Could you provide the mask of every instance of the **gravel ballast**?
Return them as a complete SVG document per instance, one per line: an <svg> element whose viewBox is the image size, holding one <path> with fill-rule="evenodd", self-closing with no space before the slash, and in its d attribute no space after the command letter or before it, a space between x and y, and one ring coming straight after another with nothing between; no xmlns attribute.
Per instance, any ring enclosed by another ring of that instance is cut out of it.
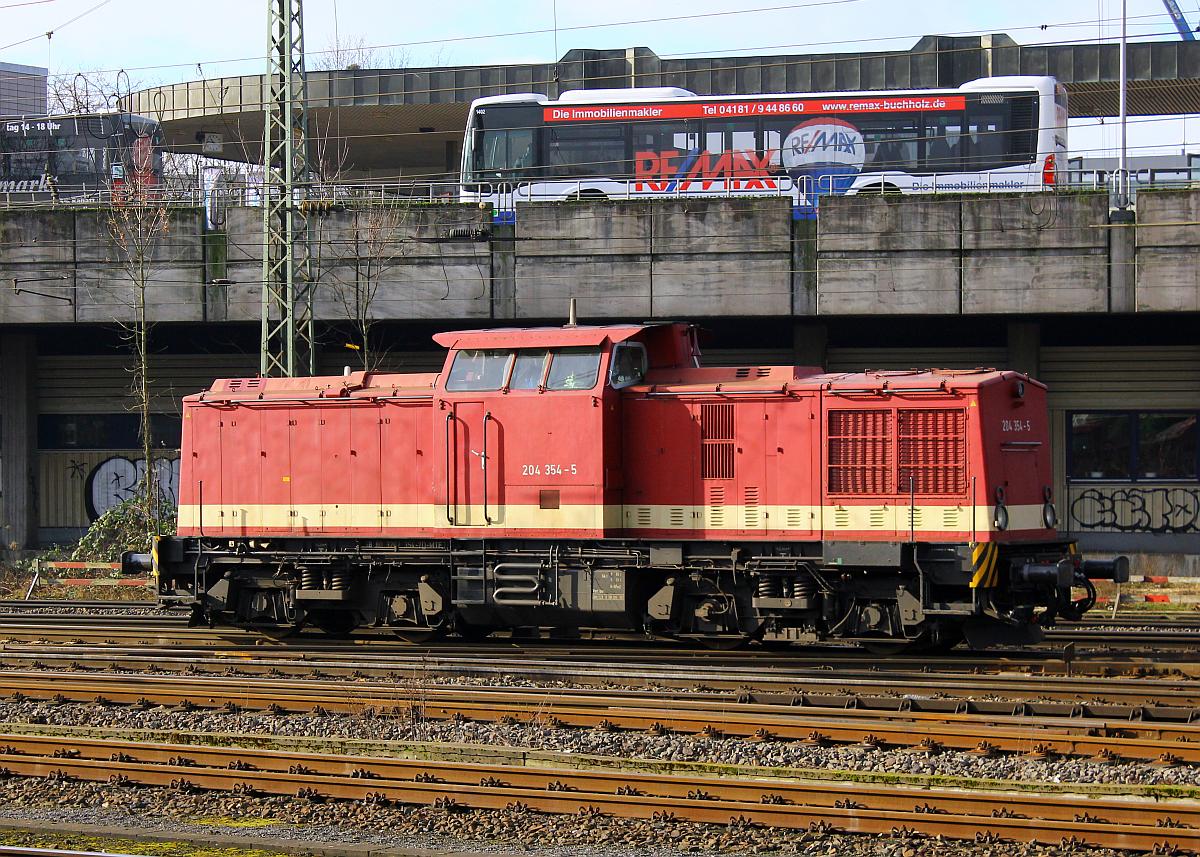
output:
<svg viewBox="0 0 1200 857"><path fill-rule="evenodd" d="M28 823L116 826L179 837L234 833L269 850L271 841L302 840L318 851L323 846L370 845L388 848L545 855L551 857L674 857L699 854L774 853L836 857L1000 857L1007 854L1046 857L1068 853L1066 849L1050 846L945 841L900 833L874 837L827 832L789 831L741 825L708 825L686 822L623 819L589 815L551 816L522 810L460 811L360 802L313 802L291 798L264 798L212 793L188 793L97 783L65 782L47 778L23 778L0 781L0 828L6 819ZM1104 849L1071 848L1070 853L1109 857L1122 853Z"/></svg>
<svg viewBox="0 0 1200 857"><path fill-rule="evenodd" d="M1182 765L1172 767L1143 763L1104 764L1084 758L1040 758L1012 755L981 756L966 752L944 751L927 754L905 749L870 749L853 745L817 746L795 741L758 741L685 735L617 732L527 724L422 721L364 715L235 713L154 708L145 709L87 704L0 700L0 731L4 722L45 725L140 730L159 730L403 742L431 742L545 750L570 754L639 759L664 762L704 762L725 765L821 769L837 771L1057 783L1200 787L1200 766Z"/></svg>

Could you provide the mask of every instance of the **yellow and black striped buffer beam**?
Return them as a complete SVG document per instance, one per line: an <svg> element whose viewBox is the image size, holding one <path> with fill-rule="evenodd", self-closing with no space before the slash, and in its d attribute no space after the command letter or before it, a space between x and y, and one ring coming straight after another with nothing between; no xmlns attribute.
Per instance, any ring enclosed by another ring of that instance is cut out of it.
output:
<svg viewBox="0 0 1200 857"><path fill-rule="evenodd" d="M995 586L998 580L999 572L999 545L993 542L977 543L972 546L972 564L973 576L970 584L970 588L987 588Z"/></svg>

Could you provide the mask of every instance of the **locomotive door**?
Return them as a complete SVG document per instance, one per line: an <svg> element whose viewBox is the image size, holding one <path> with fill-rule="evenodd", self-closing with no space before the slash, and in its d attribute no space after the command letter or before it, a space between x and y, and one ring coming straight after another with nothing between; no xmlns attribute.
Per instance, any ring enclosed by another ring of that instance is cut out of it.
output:
<svg viewBox="0 0 1200 857"><path fill-rule="evenodd" d="M500 477L497 423L481 402L457 402L446 416L444 430L446 473L444 521L447 525L463 527L484 527L498 522L499 511L496 505L497 481Z"/></svg>

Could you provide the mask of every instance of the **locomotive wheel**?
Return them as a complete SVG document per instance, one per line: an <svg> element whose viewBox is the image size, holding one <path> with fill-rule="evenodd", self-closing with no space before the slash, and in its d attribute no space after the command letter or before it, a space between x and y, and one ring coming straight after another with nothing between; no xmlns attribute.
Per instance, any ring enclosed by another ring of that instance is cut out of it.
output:
<svg viewBox="0 0 1200 857"><path fill-rule="evenodd" d="M931 640L923 651L933 654L945 654L954 649L957 645L965 640L965 636L960 627L951 626L949 627L943 626L939 630L936 640Z"/></svg>
<svg viewBox="0 0 1200 857"><path fill-rule="evenodd" d="M869 653L881 657L889 657L904 654L909 654L921 650L917 640L899 640L881 639L877 641L865 640L860 642L860 646Z"/></svg>
<svg viewBox="0 0 1200 857"><path fill-rule="evenodd" d="M445 626L434 628L392 628L395 635L405 642L416 645L425 644L443 638L446 634Z"/></svg>
<svg viewBox="0 0 1200 857"><path fill-rule="evenodd" d="M495 632L495 628L489 626L472 624L457 618L454 624L454 630L458 637L467 642L479 642L485 639Z"/></svg>
<svg viewBox="0 0 1200 857"><path fill-rule="evenodd" d="M696 638L703 647L715 651L731 651L743 648L754 639L754 635L728 634L720 635L707 635Z"/></svg>
<svg viewBox="0 0 1200 857"><path fill-rule="evenodd" d="M358 625L358 621L351 613L338 611L319 611L309 615L308 622L316 627L329 636L337 638L347 638Z"/></svg>

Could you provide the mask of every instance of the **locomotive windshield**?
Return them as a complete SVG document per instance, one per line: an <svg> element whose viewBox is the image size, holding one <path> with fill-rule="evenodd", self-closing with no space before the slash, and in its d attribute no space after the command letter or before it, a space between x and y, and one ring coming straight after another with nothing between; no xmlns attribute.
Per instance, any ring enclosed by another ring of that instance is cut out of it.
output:
<svg viewBox="0 0 1200 857"><path fill-rule="evenodd" d="M546 385L547 390L575 390L590 389L595 386L599 374L600 350L595 348L564 348L554 351Z"/></svg>
<svg viewBox="0 0 1200 857"><path fill-rule="evenodd" d="M447 392L476 392L541 389L556 391L591 389L595 386L599 376L601 349L593 347L569 347L551 350L535 349L517 351L489 349L462 349L455 355L446 384Z"/></svg>

